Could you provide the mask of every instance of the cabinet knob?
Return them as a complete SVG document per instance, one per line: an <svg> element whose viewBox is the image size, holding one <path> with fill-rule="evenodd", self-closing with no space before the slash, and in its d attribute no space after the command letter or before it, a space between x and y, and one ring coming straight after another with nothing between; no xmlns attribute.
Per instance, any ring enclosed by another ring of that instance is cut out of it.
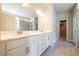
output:
<svg viewBox="0 0 79 59"><path fill-rule="evenodd" d="M30 52L30 47L27 47L26 50L26 54Z"/></svg>

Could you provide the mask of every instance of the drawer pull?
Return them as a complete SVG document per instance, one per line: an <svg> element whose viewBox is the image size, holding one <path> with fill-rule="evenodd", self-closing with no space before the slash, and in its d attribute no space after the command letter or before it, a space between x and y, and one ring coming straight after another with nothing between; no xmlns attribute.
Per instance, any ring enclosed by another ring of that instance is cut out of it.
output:
<svg viewBox="0 0 79 59"><path fill-rule="evenodd" d="M26 50L26 54L30 52L30 47L27 47Z"/></svg>

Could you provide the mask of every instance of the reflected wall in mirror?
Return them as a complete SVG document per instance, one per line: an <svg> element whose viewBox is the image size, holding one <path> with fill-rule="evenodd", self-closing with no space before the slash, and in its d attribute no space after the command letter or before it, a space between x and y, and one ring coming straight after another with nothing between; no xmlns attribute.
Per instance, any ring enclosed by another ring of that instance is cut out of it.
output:
<svg viewBox="0 0 79 59"><path fill-rule="evenodd" d="M21 31L25 31L28 30L26 31L33 30L32 27L32 21L25 19L21 19L23 20L18 20L20 21L19 26L19 27Z"/></svg>
<svg viewBox="0 0 79 59"><path fill-rule="evenodd" d="M35 12L29 8L26 8L22 7L22 4L18 3L19 4L15 3L2 3L1 7L3 7L0 9L1 13L0 11L1 14L0 15L1 20L0 18L0 31L18 31L16 30L25 31L34 30L38 30L37 17L36 19Z"/></svg>
<svg viewBox="0 0 79 59"><path fill-rule="evenodd" d="M8 13L4 13L3 11L2 16L2 31L15 31L16 29L16 19L15 15Z"/></svg>
<svg viewBox="0 0 79 59"><path fill-rule="evenodd" d="M37 20L38 20L35 16L35 19L29 19L24 17L18 16L15 15L7 12L3 12L2 15L2 31L18 31L16 30L24 31L37 30L38 30L38 26L37 23L38 23Z"/></svg>

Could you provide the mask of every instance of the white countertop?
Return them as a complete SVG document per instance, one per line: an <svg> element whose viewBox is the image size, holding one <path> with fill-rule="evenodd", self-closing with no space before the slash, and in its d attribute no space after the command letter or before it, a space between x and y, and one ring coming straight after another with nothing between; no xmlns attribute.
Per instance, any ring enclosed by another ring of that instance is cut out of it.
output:
<svg viewBox="0 0 79 59"><path fill-rule="evenodd" d="M16 39L20 38L27 37L40 34L47 33L48 33L48 31L46 32L32 31L23 31L22 34L16 34L16 32L6 32L8 33L5 32L1 33L1 37L0 42L13 40Z"/></svg>

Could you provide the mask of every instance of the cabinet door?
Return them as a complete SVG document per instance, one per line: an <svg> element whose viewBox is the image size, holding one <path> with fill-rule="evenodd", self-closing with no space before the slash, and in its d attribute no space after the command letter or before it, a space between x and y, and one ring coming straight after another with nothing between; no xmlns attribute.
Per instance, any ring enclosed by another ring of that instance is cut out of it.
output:
<svg viewBox="0 0 79 59"><path fill-rule="evenodd" d="M41 34L40 36L39 34L39 55L40 55L44 52L46 45L46 38L45 34Z"/></svg>
<svg viewBox="0 0 79 59"><path fill-rule="evenodd" d="M33 37L29 37L29 41L30 51L29 55L32 56L38 56L38 41L37 36L31 36Z"/></svg>
<svg viewBox="0 0 79 59"><path fill-rule="evenodd" d="M7 50L15 49L16 48L24 44L26 44L25 40L26 42L26 39L24 38L21 39L8 42L7 41L7 45L5 46L7 46Z"/></svg>
<svg viewBox="0 0 79 59"><path fill-rule="evenodd" d="M46 47L45 39L44 41L40 41L39 44L39 55L41 55L44 51Z"/></svg>
<svg viewBox="0 0 79 59"><path fill-rule="evenodd" d="M26 45L25 45L18 47L12 50L7 52L7 56L25 56L26 54Z"/></svg>
<svg viewBox="0 0 79 59"><path fill-rule="evenodd" d="M46 35L46 49L51 43L51 35L52 34L48 33Z"/></svg>

